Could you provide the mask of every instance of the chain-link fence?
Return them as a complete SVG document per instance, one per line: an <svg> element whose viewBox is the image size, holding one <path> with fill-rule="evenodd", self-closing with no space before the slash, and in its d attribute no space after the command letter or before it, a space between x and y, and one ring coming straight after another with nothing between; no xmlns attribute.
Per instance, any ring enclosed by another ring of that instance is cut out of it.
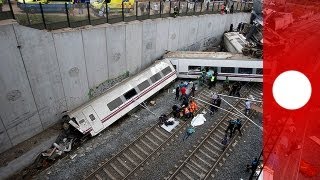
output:
<svg viewBox="0 0 320 180"><path fill-rule="evenodd" d="M69 27L73 28L88 25L95 25L107 23L128 22L128 21L149 19L170 17L220 13L250 12L253 6L253 2L245 2L239 1L229 2L227 6L224 1L214 1L206 0L202 2L195 1L191 2L187 1L146 1L142 2L131 0L104 0L91 1L83 0L68 1L54 0L5 0L0 6L0 20L7 19L16 19L19 24L39 29L46 29L51 30Z"/></svg>

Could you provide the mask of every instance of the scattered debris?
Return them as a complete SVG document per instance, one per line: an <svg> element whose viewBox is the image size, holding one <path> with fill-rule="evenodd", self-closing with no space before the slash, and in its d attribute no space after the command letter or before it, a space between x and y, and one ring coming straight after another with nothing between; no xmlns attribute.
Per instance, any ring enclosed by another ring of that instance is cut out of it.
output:
<svg viewBox="0 0 320 180"><path fill-rule="evenodd" d="M70 156L70 158L71 160L75 158L77 155L78 154L74 154Z"/></svg>
<svg viewBox="0 0 320 180"><path fill-rule="evenodd" d="M154 101L150 101L150 105L153 106L157 105L156 104L156 102Z"/></svg>

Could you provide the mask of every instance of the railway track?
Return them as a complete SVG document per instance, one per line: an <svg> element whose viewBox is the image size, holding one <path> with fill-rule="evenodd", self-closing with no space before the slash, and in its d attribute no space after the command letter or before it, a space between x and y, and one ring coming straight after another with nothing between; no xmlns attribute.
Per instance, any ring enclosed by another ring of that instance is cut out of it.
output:
<svg viewBox="0 0 320 180"><path fill-rule="evenodd" d="M186 159L181 161L180 166L175 165L176 169L174 172L169 172L170 175L165 179L175 179L180 180L191 179L210 179L214 178L214 174L218 171L218 167L223 165L226 156L229 156L232 151L231 147L235 146L237 142L236 138L237 132L230 141L229 145L225 149L221 143L221 141L225 134L225 130L228 125L227 120L236 118L232 113L226 112L222 119L210 128L207 133L205 133L206 137L201 137L201 141L198 141L198 145L193 147L195 148L189 155L185 155ZM249 91L245 92L245 96L250 94L255 97L259 97L262 89L261 84L253 86ZM238 109L244 109L244 103L242 103L238 99L234 105ZM242 129L245 128L247 122L249 121L244 119ZM210 92L203 91L202 93L206 93L208 95ZM251 112L250 117L255 113ZM232 110L233 112L236 110Z"/></svg>
<svg viewBox="0 0 320 180"><path fill-rule="evenodd" d="M100 180L107 179L126 179L131 176L137 176L137 170L143 170L143 166L150 160L154 160L158 156L160 155L160 151L164 150L166 146L170 145L170 142L173 142L175 138L179 137L179 133L183 133L189 121L180 121L179 125L173 129L170 133L161 128L160 128L158 124L153 125L132 142L119 152L111 158L101 162L98 168L92 171L85 179L96 179ZM210 97L204 95L211 92L207 88L204 88L196 93L196 95L209 101ZM197 102L200 107L196 114L200 112L206 105L201 102ZM217 88L213 90L221 92L222 90L222 84L217 84ZM206 91L206 93L203 92Z"/></svg>

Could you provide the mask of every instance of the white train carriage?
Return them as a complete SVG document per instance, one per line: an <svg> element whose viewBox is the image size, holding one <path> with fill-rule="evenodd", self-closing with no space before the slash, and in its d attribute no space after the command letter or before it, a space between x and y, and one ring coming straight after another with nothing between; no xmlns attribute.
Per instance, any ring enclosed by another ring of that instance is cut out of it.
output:
<svg viewBox="0 0 320 180"><path fill-rule="evenodd" d="M176 72L169 60L162 60L156 62L151 66L140 73L128 79L112 88L102 95L91 100L85 104L68 113L68 116L72 119L68 122L83 134L90 133L93 137L106 128L151 96L177 78Z"/></svg>
<svg viewBox="0 0 320 180"><path fill-rule="evenodd" d="M226 50L232 53L242 53L242 50L248 42L247 42L245 37L241 34L238 32L227 32L229 33L224 33L224 43Z"/></svg>
<svg viewBox="0 0 320 180"><path fill-rule="evenodd" d="M201 69L206 68L218 71L218 80L225 80L227 75L230 81L242 81L263 82L263 64L262 59L257 59L245 56L241 54L237 54L225 52L182 52L176 51L178 52L169 52L164 55L164 59L170 60L176 69L179 78L198 78L201 74Z"/></svg>

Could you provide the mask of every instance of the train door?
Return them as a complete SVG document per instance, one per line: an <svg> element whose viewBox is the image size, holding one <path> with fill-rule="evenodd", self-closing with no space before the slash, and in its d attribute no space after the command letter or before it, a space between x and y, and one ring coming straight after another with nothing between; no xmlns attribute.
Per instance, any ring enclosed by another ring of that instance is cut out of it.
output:
<svg viewBox="0 0 320 180"><path fill-rule="evenodd" d="M89 106L84 109L83 110L82 112L86 118L88 123L90 124L94 132L98 133L99 131L103 129L103 125L100 118L97 115L97 114L92 107L93 106Z"/></svg>

